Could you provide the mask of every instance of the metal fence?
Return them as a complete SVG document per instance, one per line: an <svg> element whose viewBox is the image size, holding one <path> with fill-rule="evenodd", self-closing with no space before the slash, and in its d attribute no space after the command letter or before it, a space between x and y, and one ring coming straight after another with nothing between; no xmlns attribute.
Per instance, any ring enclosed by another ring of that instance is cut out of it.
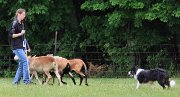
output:
<svg viewBox="0 0 180 97"><path fill-rule="evenodd" d="M168 66L162 64L166 64L169 61L171 60L172 62L173 69L170 69L173 71L170 71L172 75L179 76L180 74L180 56L178 55L179 53L175 46L171 44L167 44L157 45L153 51L153 47L151 50L152 51L140 52L128 52L129 56L133 56L133 63L128 65L126 64L118 64L112 61L107 55L107 53L105 53L100 50L100 46L96 45L86 45L85 48L86 46L85 50L81 51L74 49L71 50L73 51L62 51L57 47L56 52L54 52L54 48L53 47L48 50L50 51L43 51L43 53L37 53L35 50L39 48L42 48L47 47L48 44L35 44L37 45L33 45L32 52L29 54L38 55L45 55L51 53L55 53L59 51L62 53L71 53L71 56L67 57L68 59L77 58L82 58L88 61L90 67L89 68L89 75L93 77L93 76L104 77L126 77L127 75L127 71L131 66L132 64L141 65L142 69L143 68L149 69L153 67L149 65L148 64L146 60L148 56L157 55L158 51L163 48L166 48L168 52L168 54L166 58L162 60L165 60L165 63L161 62L160 66L159 63L154 63L154 65L158 65L158 66L166 69L167 68L171 68L171 66L167 65ZM10 76L14 74L16 70L17 64L17 62L13 60L14 55L13 55L9 45L0 45L0 75L3 76ZM71 47L71 44L66 44L70 47ZM116 53L121 53L119 52L113 52ZM157 66L153 66L156 67L158 67ZM128 66L123 66L126 65Z"/></svg>

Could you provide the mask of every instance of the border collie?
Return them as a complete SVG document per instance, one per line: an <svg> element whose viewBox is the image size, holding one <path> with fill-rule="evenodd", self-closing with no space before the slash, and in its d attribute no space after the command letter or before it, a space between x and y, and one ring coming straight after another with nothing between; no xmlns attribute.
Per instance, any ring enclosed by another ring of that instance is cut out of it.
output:
<svg viewBox="0 0 180 97"><path fill-rule="evenodd" d="M175 84L176 84L174 80L171 80L170 82L168 72L166 70L158 68L148 70L140 69L139 70L136 66L132 66L134 67L128 72L128 76L129 74L132 78L133 77L137 80L137 84L136 89L138 89L140 85L140 84L145 83L157 81L163 88L163 89L167 88L164 86L168 86L168 88L171 87L175 86Z"/></svg>

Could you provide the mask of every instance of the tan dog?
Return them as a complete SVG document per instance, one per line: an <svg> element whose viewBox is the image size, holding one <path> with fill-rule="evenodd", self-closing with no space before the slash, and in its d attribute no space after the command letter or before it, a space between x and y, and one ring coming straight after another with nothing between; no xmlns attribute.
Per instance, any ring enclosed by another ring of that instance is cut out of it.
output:
<svg viewBox="0 0 180 97"><path fill-rule="evenodd" d="M63 74L68 74L71 79L72 79L75 85L75 80L71 72L70 65L69 59L68 61L67 59L62 57L54 56L54 57L56 61L55 61L58 66L58 71L61 75L61 82L64 84L68 84L62 80L62 77L65 75Z"/></svg>
<svg viewBox="0 0 180 97"><path fill-rule="evenodd" d="M87 72L87 67L83 60L79 59L71 59L73 60L69 60L70 64L71 71L74 71L79 75L80 79L80 84L79 84L80 86L83 80L84 77L85 79L85 85L88 85L87 80L87 76L88 70Z"/></svg>
<svg viewBox="0 0 180 97"><path fill-rule="evenodd" d="M56 65L55 58L50 56L42 56L38 57L28 57L29 61L30 61L30 65L29 70L30 68L30 74L32 74L31 78L31 80L34 74L36 78L39 82L41 85L41 82L38 77L37 72L41 72L46 74L48 78L49 79L47 79L45 84L47 84L52 77L49 72L50 72L52 69L59 81L59 83L61 83L60 78L60 76L58 72L58 65Z"/></svg>
<svg viewBox="0 0 180 97"><path fill-rule="evenodd" d="M73 81L75 85L75 80L71 72L70 65L69 59L68 61L66 58L65 58L57 56L53 56L53 54L49 54L46 56L51 56L55 58L55 61L58 67L58 72L60 73L61 77L61 82L64 84L68 84L62 80L62 77L65 75L63 74L68 74L71 79L73 80ZM54 82L54 77L53 79L53 84Z"/></svg>
<svg viewBox="0 0 180 97"><path fill-rule="evenodd" d="M80 84L79 84L80 86L82 82L84 77L85 77L85 85L88 85L87 80L87 67L83 60L79 59L76 59L68 60L65 58L60 57L58 56L54 56L55 59L56 57L56 64L60 65L59 66L59 72L63 71L62 70L62 68L63 68L68 64L66 63L70 63L70 73L69 71L68 73L71 79L73 80L74 84L76 84L75 80L71 72L74 71L79 75L80 79ZM61 73L61 77L63 77L64 74L68 72L65 72L63 73ZM46 56L53 56L53 54L49 54ZM64 83L63 80L62 83Z"/></svg>

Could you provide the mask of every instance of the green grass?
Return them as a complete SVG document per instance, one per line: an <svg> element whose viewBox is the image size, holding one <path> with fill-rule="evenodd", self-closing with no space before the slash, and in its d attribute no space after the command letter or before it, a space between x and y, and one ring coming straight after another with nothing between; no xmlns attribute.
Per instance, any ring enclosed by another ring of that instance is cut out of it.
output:
<svg viewBox="0 0 180 97"><path fill-rule="evenodd" d="M12 83L12 79L4 78L0 78L0 97L180 97L180 88L179 84L180 82L180 78L173 79L176 81L176 86L172 88L164 90L156 82L155 85L145 84L140 86L140 88L136 90L135 88L136 86L136 81L132 78L89 78L88 81L90 86L85 86L84 83L80 86L78 85L74 86L72 82L69 78L64 78L65 81L67 81L68 85L58 86L57 82L53 85L39 85L38 83L35 85L24 85L22 82L21 84L17 86L13 86ZM77 83L79 83L79 79L77 77L76 79Z"/></svg>

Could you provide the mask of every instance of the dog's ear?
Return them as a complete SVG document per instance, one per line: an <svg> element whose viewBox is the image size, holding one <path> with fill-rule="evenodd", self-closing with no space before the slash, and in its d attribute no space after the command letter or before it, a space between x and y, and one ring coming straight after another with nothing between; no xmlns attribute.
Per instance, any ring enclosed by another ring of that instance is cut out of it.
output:
<svg viewBox="0 0 180 97"><path fill-rule="evenodd" d="M132 67L132 71L136 71L138 69L138 65L135 65L135 63Z"/></svg>
<svg viewBox="0 0 180 97"><path fill-rule="evenodd" d="M134 64L133 63L132 68L136 68L136 65Z"/></svg>
<svg viewBox="0 0 180 97"><path fill-rule="evenodd" d="M141 66L138 65L137 64L135 68L137 69Z"/></svg>
<svg viewBox="0 0 180 97"><path fill-rule="evenodd" d="M27 58L31 58L33 56L29 55L28 54Z"/></svg>
<svg viewBox="0 0 180 97"><path fill-rule="evenodd" d="M53 54L48 54L45 56L53 56Z"/></svg>
<svg viewBox="0 0 180 97"><path fill-rule="evenodd" d="M37 56L35 55L31 58L35 58Z"/></svg>
<svg viewBox="0 0 180 97"><path fill-rule="evenodd" d="M133 64L132 63L130 70L131 71L135 70L135 67L137 67Z"/></svg>

